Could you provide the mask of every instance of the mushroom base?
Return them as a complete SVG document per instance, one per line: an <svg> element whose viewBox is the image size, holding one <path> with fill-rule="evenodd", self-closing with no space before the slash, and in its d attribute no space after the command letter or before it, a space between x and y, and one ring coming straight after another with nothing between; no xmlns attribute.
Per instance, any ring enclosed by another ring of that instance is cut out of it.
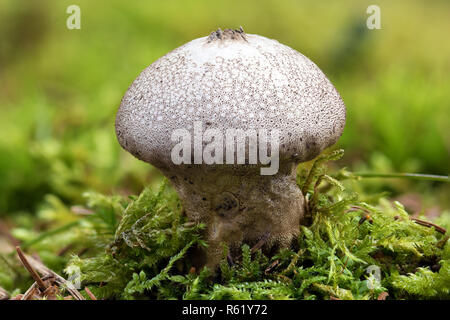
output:
<svg viewBox="0 0 450 320"><path fill-rule="evenodd" d="M190 165L174 166L167 170L162 170L172 183L179 195L189 221L205 223L204 238L208 243L208 247L193 252L193 260L196 267L207 266L214 270L223 257L223 244L228 246L231 258L235 258L241 254L241 247L243 243L253 246L258 244L266 254L282 248L289 247L299 234L299 227L304 215L304 197L296 183L296 163L282 164L278 173L271 176L260 175L259 167L248 165L233 166L229 165L214 166L200 165Z"/></svg>

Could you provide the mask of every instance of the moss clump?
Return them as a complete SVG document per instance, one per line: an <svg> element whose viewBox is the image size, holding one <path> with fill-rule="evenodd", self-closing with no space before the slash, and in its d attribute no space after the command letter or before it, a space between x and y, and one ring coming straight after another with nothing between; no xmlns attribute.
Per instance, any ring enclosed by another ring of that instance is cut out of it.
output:
<svg viewBox="0 0 450 320"><path fill-rule="evenodd" d="M86 194L89 215L70 222L59 231L41 235L24 244L44 256L43 260L72 277L81 275L82 286L87 286L99 298L134 299L290 299L375 299L388 293L390 299L450 299L450 245L446 236L432 228L420 225L411 220L401 204L397 202L392 203L382 196L368 196L356 193L342 183L352 175L342 171L334 177L326 173L325 162L342 157L342 150L317 158L310 170L302 169L299 173L299 186L306 194L309 223L303 226L295 248L285 249L270 257L263 255L257 247L243 246L241 258L236 261L227 260L227 247L223 248L223 260L218 271L214 273L207 269L195 270L190 264L190 253L195 247L208 245L201 239L202 226L187 221L175 192L165 182L156 193L147 188L139 196L126 199L93 193ZM20 285L10 268L2 267L0 273L0 285L10 288L24 288L25 284ZM63 204L51 197L44 216L50 218L68 211ZM55 252L62 247L69 245L74 253L81 249L81 254L66 258L57 256ZM442 214L437 223L445 227L450 226L450 215ZM13 263L6 255L0 263Z"/></svg>

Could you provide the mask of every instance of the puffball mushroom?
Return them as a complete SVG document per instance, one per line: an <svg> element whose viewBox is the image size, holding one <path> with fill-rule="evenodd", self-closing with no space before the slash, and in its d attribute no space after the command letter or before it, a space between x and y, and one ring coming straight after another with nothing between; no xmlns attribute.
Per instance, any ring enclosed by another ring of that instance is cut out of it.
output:
<svg viewBox="0 0 450 320"><path fill-rule="evenodd" d="M131 85L122 100L116 119L116 133L121 146L136 157L159 168L171 182L178 193L189 221L205 223L204 237L210 246L195 253L197 264L215 267L223 256L223 244L227 245L232 257L238 255L242 244L254 245L263 243L262 249L266 252L290 246L299 234L299 226L303 219L305 199L296 183L296 168L299 163L313 159L324 149L336 143L345 126L346 110L339 93L319 68L313 62L297 51L274 40L257 35L246 34L241 30L218 30L205 37L196 39L163 56L144 70ZM237 160L239 147L237 139L228 144L225 136L230 127L247 133L256 131L259 139L264 129L279 141L278 151L275 145L257 144L249 138L244 140L245 162ZM268 167L268 163L250 162L250 150L263 151L272 152L271 165L276 161L273 174L264 174L262 169ZM172 137L179 130L190 134L182 143L182 136ZM226 162L227 146L232 148L230 157L235 163ZM214 161L204 161L209 152ZM180 143L186 147L178 155ZM214 134L202 139L208 130ZM174 154L182 158L174 161Z"/></svg>

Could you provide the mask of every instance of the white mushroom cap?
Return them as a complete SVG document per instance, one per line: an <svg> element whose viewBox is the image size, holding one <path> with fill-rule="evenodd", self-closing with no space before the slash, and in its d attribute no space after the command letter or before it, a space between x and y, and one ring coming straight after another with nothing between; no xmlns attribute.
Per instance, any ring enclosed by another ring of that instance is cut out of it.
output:
<svg viewBox="0 0 450 320"><path fill-rule="evenodd" d="M309 59L297 51L274 40L251 34L244 34L242 30L218 30L207 37L196 39L176 49L162 57L145 69L131 85L123 98L116 119L116 132L121 146L140 159L158 166L163 166L170 161L170 152L176 142L171 141L172 130L184 128L192 131L193 121L201 121L212 128L224 130L229 128L242 129L280 129L280 160L300 162L312 159L324 149L334 144L342 133L345 124L346 112L345 106L338 92L319 68Z"/></svg>

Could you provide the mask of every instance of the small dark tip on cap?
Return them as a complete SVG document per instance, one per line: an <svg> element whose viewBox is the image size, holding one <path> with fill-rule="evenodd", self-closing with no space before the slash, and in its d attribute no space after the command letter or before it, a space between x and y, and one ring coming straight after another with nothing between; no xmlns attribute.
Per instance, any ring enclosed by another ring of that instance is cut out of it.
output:
<svg viewBox="0 0 450 320"><path fill-rule="evenodd" d="M227 29L223 30L219 28L215 31L211 32L209 36L208 37L208 43L212 42L216 40L228 40L226 39L235 40L243 40L247 41L246 36L246 35L242 26L240 26L239 29Z"/></svg>

